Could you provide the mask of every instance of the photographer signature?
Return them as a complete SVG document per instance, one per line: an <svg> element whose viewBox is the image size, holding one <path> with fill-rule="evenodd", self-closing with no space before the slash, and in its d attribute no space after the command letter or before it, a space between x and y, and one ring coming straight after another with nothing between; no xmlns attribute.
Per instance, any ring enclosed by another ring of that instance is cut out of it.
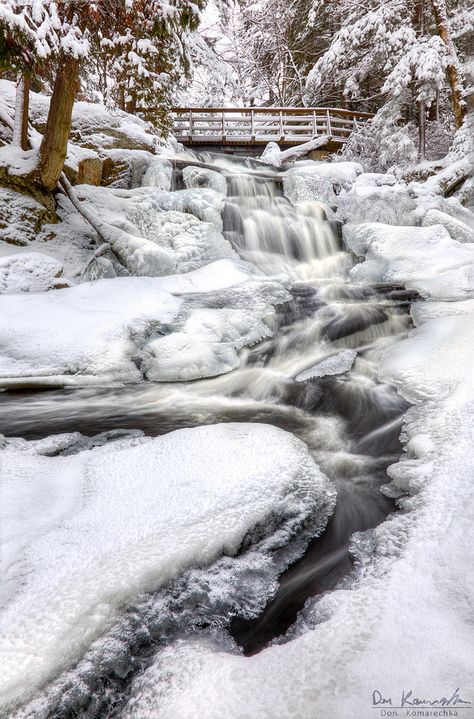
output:
<svg viewBox="0 0 474 719"><path fill-rule="evenodd" d="M400 702L397 708L412 707L451 707L463 705L470 706L472 702L462 699L459 693L459 687L448 697L434 698L420 698L414 695L413 689L407 690L403 689L400 698ZM384 697L382 693L378 690L372 691L372 702L373 706L393 706L392 697Z"/></svg>

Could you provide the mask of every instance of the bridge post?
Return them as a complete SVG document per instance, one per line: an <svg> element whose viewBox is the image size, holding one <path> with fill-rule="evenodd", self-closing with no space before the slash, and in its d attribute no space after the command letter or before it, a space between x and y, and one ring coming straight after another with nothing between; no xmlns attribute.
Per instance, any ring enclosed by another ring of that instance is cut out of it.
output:
<svg viewBox="0 0 474 719"><path fill-rule="evenodd" d="M283 128L283 114L281 110L279 113L279 129L280 139L283 139L284 135Z"/></svg>
<svg viewBox="0 0 474 719"><path fill-rule="evenodd" d="M221 113L221 127L222 137L224 141L226 136L225 127L225 114L223 110Z"/></svg>
<svg viewBox="0 0 474 719"><path fill-rule="evenodd" d="M330 113L328 108L327 113L327 133L330 137L332 134L332 130L331 126Z"/></svg>
<svg viewBox="0 0 474 719"><path fill-rule="evenodd" d="M252 108L251 113L251 137L252 141L255 141L255 136L254 117L254 112Z"/></svg>
<svg viewBox="0 0 474 719"><path fill-rule="evenodd" d="M317 126L316 113L313 109L312 118L313 134L313 138L317 136Z"/></svg>
<svg viewBox="0 0 474 719"><path fill-rule="evenodd" d="M193 114L191 110L189 113L189 136L191 139L194 131L193 118Z"/></svg>

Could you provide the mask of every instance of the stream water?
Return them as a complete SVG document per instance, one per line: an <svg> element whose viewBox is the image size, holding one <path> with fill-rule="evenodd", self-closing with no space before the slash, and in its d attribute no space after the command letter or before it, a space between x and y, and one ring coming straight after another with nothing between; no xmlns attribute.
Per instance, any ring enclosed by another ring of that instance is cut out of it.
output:
<svg viewBox="0 0 474 719"><path fill-rule="evenodd" d="M178 428L231 421L267 422L289 430L305 442L322 469L337 488L337 508L323 535L310 543L306 553L281 575L276 595L256 618L233 617L229 627L230 634L246 654L253 654L291 627L307 598L332 589L353 567L348 545L352 534L378 525L395 506L379 489L387 480L385 469L400 455L399 436L402 416L407 406L391 386L378 382L377 369L381 352L410 328L409 303L413 298L400 287L353 285L348 274L356 259L343 248L338 222L327 221L324 209L317 203L303 203L293 206L284 196L277 176L262 177L261 167L256 174L251 162L215 156L200 158L227 176L228 196L224 211L224 233L242 258L269 275L285 272L292 279L291 300L277 308L276 314L268 319L274 336L242 351L240 368L220 377L185 383L158 383L42 391L12 391L4 393L0 433L35 438L59 432L79 431L89 436L118 429L140 429L153 437ZM52 712L50 716L116 716L132 672L127 670L121 677L115 672L113 681L105 674L99 691L103 701L95 704L101 709L83 709L70 703L67 710ZM153 652L148 641L135 642L132 652L141 661L130 664L136 672ZM351 368L338 374L311 377L325 372L310 369L323 362L333 368L356 355ZM174 183L179 188L179 174Z"/></svg>

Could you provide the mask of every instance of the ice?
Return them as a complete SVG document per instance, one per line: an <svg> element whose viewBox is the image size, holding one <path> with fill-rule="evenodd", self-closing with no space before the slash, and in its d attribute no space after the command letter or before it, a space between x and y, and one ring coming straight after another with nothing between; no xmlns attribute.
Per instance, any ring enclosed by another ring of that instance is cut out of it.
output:
<svg viewBox="0 0 474 719"><path fill-rule="evenodd" d="M294 379L298 382L302 382L311 379L320 378L329 375L335 375L344 373L350 370L358 353L354 350L348 349L336 354L330 356L298 374Z"/></svg>
<svg viewBox="0 0 474 719"><path fill-rule="evenodd" d="M256 531L263 538L294 533L312 518L325 522L334 505L334 491L313 461L304 443L282 430L262 424L225 424L176 431L152 440L135 439L136 446L116 442L71 456L40 456L29 447L8 446L2 453L2 535L6 580L4 587L9 599L1 614L0 654L4 659L1 698L2 710L28 698L51 677L73 663L114 620L120 607L142 592L155 591L190 567L207 566L222 555L235 556L249 532Z"/></svg>
<svg viewBox="0 0 474 719"><path fill-rule="evenodd" d="M463 299L473 295L474 261L474 246L458 242L451 238L446 228L440 225L424 227L396 227L380 223L364 223L359 225L346 225L343 229L343 237L348 246L356 255L365 257L364 262L355 266L350 273L354 279L370 282L404 284L410 289L414 289L424 296L437 299L445 299L449 297Z"/></svg>
<svg viewBox="0 0 474 719"><path fill-rule="evenodd" d="M192 215L183 212L171 211L150 211L145 213L141 210L129 217L143 235L161 248L172 258L173 263L172 267L174 272L189 272L219 259L237 257L230 244L211 223L201 221Z"/></svg>
<svg viewBox="0 0 474 719"><path fill-rule="evenodd" d="M150 186L157 187L159 190L170 191L171 187L173 169L172 165L167 159L156 157L151 160L142 180L142 186Z"/></svg>
<svg viewBox="0 0 474 719"><path fill-rule="evenodd" d="M343 189L348 190L356 180L357 176L362 172L362 166L355 162L309 162L299 164L284 173L284 194L293 202L315 200L325 202L331 205L335 202L337 197Z"/></svg>
<svg viewBox="0 0 474 719"><path fill-rule="evenodd" d="M205 187L209 188L223 195L227 195L227 183L225 178L221 173L214 171L189 165L183 169L183 177L185 184L188 189L194 188Z"/></svg>
<svg viewBox="0 0 474 719"><path fill-rule="evenodd" d="M272 335L269 327L263 323L260 317L248 310L236 309L200 309L194 311L186 321L182 331L154 339L145 345L145 350L151 354L153 360L148 364L147 378L163 381L187 381L206 376L214 376L235 369L240 363L237 351L244 346L253 344L259 340Z"/></svg>
<svg viewBox="0 0 474 719"><path fill-rule="evenodd" d="M27 253L18 253L0 258L0 293L33 292L42 292L62 284L60 279L63 269L61 263L54 259L38 252L31 252Z"/></svg>

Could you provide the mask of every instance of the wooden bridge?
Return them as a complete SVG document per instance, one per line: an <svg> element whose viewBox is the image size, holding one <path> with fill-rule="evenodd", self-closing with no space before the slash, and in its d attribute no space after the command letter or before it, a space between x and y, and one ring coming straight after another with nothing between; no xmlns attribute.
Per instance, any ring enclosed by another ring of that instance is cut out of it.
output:
<svg viewBox="0 0 474 719"><path fill-rule="evenodd" d="M253 149L260 153L268 142L276 142L283 149L293 147L321 136L328 136L328 142L320 149L332 152L341 148L347 141L352 131L371 118L372 114L333 108L284 108L278 107L264 108L189 108L175 107L173 111L173 126L172 131L177 140L188 147L241 151L249 152Z"/></svg>

